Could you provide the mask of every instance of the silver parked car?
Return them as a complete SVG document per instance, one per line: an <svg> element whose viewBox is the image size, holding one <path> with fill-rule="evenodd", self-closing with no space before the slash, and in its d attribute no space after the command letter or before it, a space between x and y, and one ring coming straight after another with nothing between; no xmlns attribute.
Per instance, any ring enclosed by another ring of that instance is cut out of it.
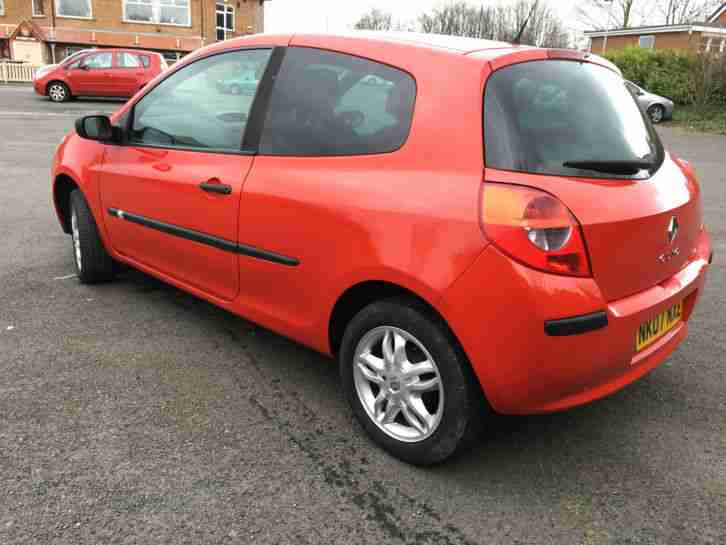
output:
<svg viewBox="0 0 726 545"><path fill-rule="evenodd" d="M653 123L656 124L664 120L672 119L674 104L670 99L653 94L646 91L637 85L627 80L626 85L635 96L640 106L648 115Z"/></svg>

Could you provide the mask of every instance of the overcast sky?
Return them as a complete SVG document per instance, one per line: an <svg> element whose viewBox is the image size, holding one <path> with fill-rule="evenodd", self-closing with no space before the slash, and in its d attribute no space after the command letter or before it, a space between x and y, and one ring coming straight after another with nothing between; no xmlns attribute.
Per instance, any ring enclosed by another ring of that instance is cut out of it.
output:
<svg viewBox="0 0 726 545"><path fill-rule="evenodd" d="M309 32L342 31L350 29L362 14L374 7L392 12L394 20L415 20L421 13L439 5L445 4L451 0L272 0L265 3L266 8L265 32ZM549 5L564 21L568 28L574 30L580 27L574 14L574 0L545 0ZM511 4L517 0L470 0L474 4Z"/></svg>

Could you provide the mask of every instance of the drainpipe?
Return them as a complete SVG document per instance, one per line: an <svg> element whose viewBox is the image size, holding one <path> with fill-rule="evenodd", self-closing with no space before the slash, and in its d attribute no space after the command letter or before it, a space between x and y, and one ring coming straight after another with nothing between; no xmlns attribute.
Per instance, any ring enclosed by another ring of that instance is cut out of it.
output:
<svg viewBox="0 0 726 545"><path fill-rule="evenodd" d="M52 64L56 64L56 44L55 42L56 38L55 31L55 0L50 0L50 37L52 41L50 45L51 48Z"/></svg>
<svg viewBox="0 0 726 545"><path fill-rule="evenodd" d="M205 17L206 11L206 4L205 0L201 0L201 45L203 48L206 44L206 21Z"/></svg>

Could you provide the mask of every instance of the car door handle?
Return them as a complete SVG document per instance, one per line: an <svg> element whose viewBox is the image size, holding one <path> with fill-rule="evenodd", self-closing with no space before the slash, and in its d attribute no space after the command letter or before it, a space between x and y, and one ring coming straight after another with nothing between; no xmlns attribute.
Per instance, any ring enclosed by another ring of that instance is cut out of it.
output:
<svg viewBox="0 0 726 545"><path fill-rule="evenodd" d="M232 188L230 185L224 184L217 182L210 182L212 181L199 184L199 188L207 192L216 193L226 195L232 194Z"/></svg>

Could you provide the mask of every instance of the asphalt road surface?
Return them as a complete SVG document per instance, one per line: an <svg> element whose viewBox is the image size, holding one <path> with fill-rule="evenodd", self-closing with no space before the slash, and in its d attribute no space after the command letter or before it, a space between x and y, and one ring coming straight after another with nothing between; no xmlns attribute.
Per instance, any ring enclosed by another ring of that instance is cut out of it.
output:
<svg viewBox="0 0 726 545"><path fill-rule="evenodd" d="M313 544L541 544L545 545L646 544L726 544L726 293L726 138L661 130L670 149L695 162L704 190L705 212L717 256L687 341L665 364L625 390L589 406L552 416L495 419L474 449L463 457L431 470L407 466L386 455L365 437L342 398L334 362L140 273L128 271L115 283L96 287L80 286L75 278L69 238L61 233L51 205L49 168L52 151L79 114L118 109L120 102L80 101L58 106L34 95L29 87L0 87L0 544Z"/></svg>

